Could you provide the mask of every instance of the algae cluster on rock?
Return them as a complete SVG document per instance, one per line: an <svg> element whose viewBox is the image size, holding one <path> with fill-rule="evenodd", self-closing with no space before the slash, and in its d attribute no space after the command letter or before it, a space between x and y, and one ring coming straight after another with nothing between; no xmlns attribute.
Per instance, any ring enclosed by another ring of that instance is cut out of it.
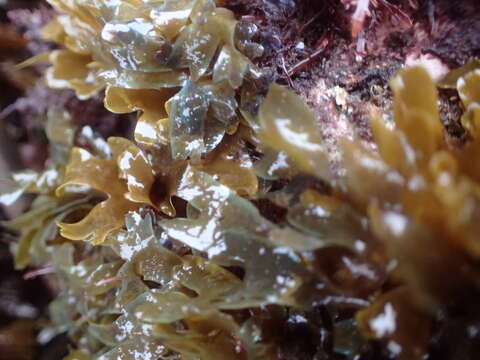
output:
<svg viewBox="0 0 480 360"><path fill-rule="evenodd" d="M458 307L469 309L478 297L479 168L474 162L480 150L478 139L480 92L480 71L476 61L448 75L439 86L456 88L466 109L461 121L472 137L462 148L454 148L445 141L437 107L437 88L423 68L403 69L390 83L394 94L393 121L372 118L372 127L378 151L374 152L355 139L343 139L343 176L332 175L314 115L294 92L272 83L252 61L263 49L253 41L255 27L236 20L233 13L210 0L155 1L137 0L50 0L60 15L44 29L45 37L65 47L31 61L48 60L51 64L45 75L49 86L73 88L82 100L105 89L105 107L115 113L139 112L133 139L111 137L107 141L84 129L76 128L67 112L50 112L47 127L52 159L43 173L24 172L14 175L18 187L2 197L10 202L25 192L38 194L29 211L5 225L21 234L18 242L12 246L17 268L51 265L62 289L50 307L52 326L57 332L67 332L73 347L68 359L297 359L378 358L419 359L430 353Z"/></svg>

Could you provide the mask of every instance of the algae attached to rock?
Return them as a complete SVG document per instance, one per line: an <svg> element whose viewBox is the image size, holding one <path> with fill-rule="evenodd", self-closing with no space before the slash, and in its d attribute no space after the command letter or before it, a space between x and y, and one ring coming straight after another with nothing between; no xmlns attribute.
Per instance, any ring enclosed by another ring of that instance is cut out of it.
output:
<svg viewBox="0 0 480 360"><path fill-rule="evenodd" d="M480 154L478 131L480 97L478 64L474 62L449 74L439 85L457 89L465 111L460 121L472 138L462 147L453 147L445 140L437 103L437 88L425 70L419 67L402 70L390 81L394 96L392 123L373 117L371 125L378 151L373 151L358 140L342 139L342 175L333 174L315 116L297 94L272 82L250 61L260 54L263 46L252 41L256 28L237 21L233 13L209 0L156 1L136 0L49 1L61 13L44 31L45 37L65 47L48 54L51 65L44 76L51 87L70 87L83 99L105 89L104 107L117 114L139 112L133 137L86 138L86 130L72 126L68 112L51 112L46 130L51 146L50 167L42 173L22 172L12 178L18 186L0 197L1 202L9 204L25 192L38 194L29 211L4 225L21 234L12 248L18 268L50 265L61 289L50 307L50 321L58 332L67 332L73 348L67 359L275 359L300 359L376 358L419 359L428 356L461 308L476 319L472 306L478 298L480 169L474 161ZM302 344L288 349L292 340Z"/></svg>

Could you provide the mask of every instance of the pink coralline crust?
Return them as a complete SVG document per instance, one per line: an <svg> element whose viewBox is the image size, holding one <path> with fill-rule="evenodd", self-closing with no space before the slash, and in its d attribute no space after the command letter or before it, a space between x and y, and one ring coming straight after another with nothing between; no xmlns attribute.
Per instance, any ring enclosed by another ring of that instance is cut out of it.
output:
<svg viewBox="0 0 480 360"><path fill-rule="evenodd" d="M419 54L411 53L406 56L405 62L405 66L409 67L414 66L422 66L427 69L431 77L435 80L439 80L447 74L450 70L448 66L442 62L439 58L434 56L430 54Z"/></svg>
<svg viewBox="0 0 480 360"><path fill-rule="evenodd" d="M354 137L354 131L353 127L344 116L341 115L337 109L336 100L335 95L330 92L326 85L325 81L320 80L317 85L308 92L305 97L306 101L311 104L319 121L321 135L329 155L329 159L331 162L334 169L336 168L340 160L340 156L338 144L338 140L343 137L352 138Z"/></svg>
<svg viewBox="0 0 480 360"><path fill-rule="evenodd" d="M33 54L39 54L51 50L52 45L42 40L40 32L43 27L54 17L55 11L44 6L33 9L25 9L21 8L8 11L7 15L13 25L29 42L27 45L27 50Z"/></svg>
<svg viewBox="0 0 480 360"><path fill-rule="evenodd" d="M240 15L251 15L264 37L266 53L259 61L259 65L273 73L276 81L293 89L303 97L317 116L321 133L335 168L341 154L337 150L338 138L356 135L370 147L374 148L369 124L373 114L380 116L389 112L391 105L391 92L388 80L398 71L406 66L421 64L426 67L434 78L438 79L450 69L461 66L472 56L480 54L480 2L469 0L454 4L446 0L430 1L408 0L395 1L387 0L346 0L327 2L303 0L268 1L250 0L230 0L234 10ZM451 97L440 94L440 107L444 123L448 121L447 131L456 131L450 111L455 108L455 104L444 104ZM337 105L333 89L341 89L344 102L342 106ZM295 68L302 63L301 69L292 74L288 71ZM305 60L311 58L313 53L317 55L305 65Z"/></svg>

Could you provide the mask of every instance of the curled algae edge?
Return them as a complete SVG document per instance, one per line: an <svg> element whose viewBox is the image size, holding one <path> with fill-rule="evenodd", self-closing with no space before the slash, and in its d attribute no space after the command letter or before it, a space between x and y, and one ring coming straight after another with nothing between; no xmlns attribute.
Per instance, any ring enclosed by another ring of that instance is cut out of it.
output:
<svg viewBox="0 0 480 360"><path fill-rule="evenodd" d="M378 152L367 149L359 140L342 139L344 176L332 174L314 115L295 93L270 82L252 60L261 54L262 46L251 41L253 29L236 20L233 13L210 0L152 1L49 0L61 14L43 30L44 38L63 46L47 55L51 65L44 76L50 87L72 88L80 99L86 99L105 89L105 108L116 113L139 112L133 141L115 136L83 149L75 139L83 132L75 128L68 113L50 112L46 132L52 147L52 165L40 174L28 171L13 175L17 186L0 197L0 202L11 203L25 192L38 194L29 211L4 225L21 233L19 240L12 248L17 268L53 264L62 290L50 306L51 325L59 332L67 332L74 347L66 359L276 359L286 324L303 324L317 338L312 358L342 355L350 359L369 351L372 340L385 344L391 356L400 359L421 359L427 353L435 322L444 315L446 306L478 292L479 258L480 168L470 161L479 157L480 71L477 61L450 73L438 86L457 89L465 111L460 121L472 138L464 146L453 148L445 139L437 105L437 88L425 70L419 67L402 70L392 79L394 127L375 117L371 124ZM334 336L330 348L322 343L320 333L324 325L313 317L318 311L328 311Z"/></svg>

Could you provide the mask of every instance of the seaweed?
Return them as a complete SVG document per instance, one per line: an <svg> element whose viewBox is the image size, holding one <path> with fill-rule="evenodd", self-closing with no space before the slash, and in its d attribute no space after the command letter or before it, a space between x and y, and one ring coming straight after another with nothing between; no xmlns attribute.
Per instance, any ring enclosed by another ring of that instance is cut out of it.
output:
<svg viewBox="0 0 480 360"><path fill-rule="evenodd" d="M138 357L164 359L248 359L370 357L422 359L437 345L437 333L461 307L478 299L478 216L480 168L471 161L479 156L479 73L477 61L447 75L438 86L457 90L465 112L459 121L471 137L462 147L453 147L445 138L438 107L437 86L424 68L404 68L390 81L394 96L392 116L371 118L376 151L358 139L342 138L342 172L334 173L315 115L297 94L273 82L251 62L263 49L254 40L257 29L238 22L233 13L210 0L158 1L129 0L49 1L61 13L44 31L44 37L65 47L47 54L51 65L45 75L49 86L73 88L80 99L88 98L105 88L104 107L117 114L139 112L133 137L97 138L90 127L75 128L69 113L51 110L46 130L51 147L49 168L40 173L25 172L14 175L15 188L0 196L0 202L10 204L25 192L38 194L29 211L3 225L21 234L12 247L17 268L50 266L60 290L50 307L50 325L56 333L67 332L73 347L67 359L134 359ZM287 349L292 331L306 345Z"/></svg>
<svg viewBox="0 0 480 360"><path fill-rule="evenodd" d="M255 29L246 31L235 18L232 12L224 8L217 8L212 0L187 1L144 4L137 9L134 3L120 2L105 4L53 1L52 5L65 14L52 21L43 31L45 38L63 45L68 49L51 51L48 58L52 66L47 70L46 77L49 86L59 88L73 88L80 99L87 99L108 85L106 105L115 112L128 112L109 106L114 91L123 91L127 89L150 90L182 87L181 91L169 102L169 134L174 158L184 158L210 152L220 142L223 132L231 126L236 117L237 102L234 97L235 90L242 85L243 79L253 65L248 58L238 50L236 44L252 56L259 56L262 47L251 41ZM158 107L160 101L155 104L143 104L143 111L148 113ZM187 107L195 116L185 116L187 110L176 111L178 101L180 107ZM199 83L210 77L211 84ZM209 126L204 126L209 111ZM133 112L136 105L126 104ZM145 125L141 120L139 134Z"/></svg>
<svg viewBox="0 0 480 360"><path fill-rule="evenodd" d="M79 222L72 224L62 223L58 224L64 237L74 240L88 240L95 244L102 243L110 232L123 226L123 218L127 212L136 210L143 204L149 204L155 206L152 202L149 195L154 179L153 171L147 158L136 146L126 139L110 137L108 143L113 157L109 159L103 159L92 156L88 151L80 148L73 148L65 171L65 175L62 184L56 190L56 195L60 197L67 197L72 187L74 194L86 190L91 190L101 192L107 195L107 199L98 204Z"/></svg>

